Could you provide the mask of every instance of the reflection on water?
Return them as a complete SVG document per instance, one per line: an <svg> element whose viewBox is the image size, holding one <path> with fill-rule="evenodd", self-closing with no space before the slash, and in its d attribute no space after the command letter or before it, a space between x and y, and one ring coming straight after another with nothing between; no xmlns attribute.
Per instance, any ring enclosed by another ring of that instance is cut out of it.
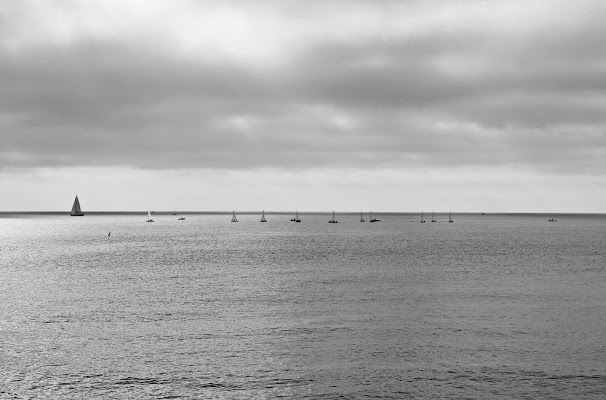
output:
<svg viewBox="0 0 606 400"><path fill-rule="evenodd" d="M606 298L606 218L602 216L559 216L557 224L537 215L453 215L456 223L448 224L447 215L435 214L439 222L420 224L417 215L378 215L381 223L359 223L359 215L338 215L339 224L328 224L328 215L301 215L302 223L290 223L290 215L267 215L268 223L260 224L258 215L242 215L238 224L230 224L230 215L188 215L186 222L169 215L154 215L155 224L145 223L145 216L3 216L0 220L0 358L0 398L339 398L602 398L606 396L606 342L604 338Z"/></svg>

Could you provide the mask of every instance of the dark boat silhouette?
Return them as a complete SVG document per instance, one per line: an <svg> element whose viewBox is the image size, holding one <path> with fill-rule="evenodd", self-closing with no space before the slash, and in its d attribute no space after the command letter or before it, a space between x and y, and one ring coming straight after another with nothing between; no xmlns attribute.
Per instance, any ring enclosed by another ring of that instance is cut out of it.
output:
<svg viewBox="0 0 606 400"><path fill-rule="evenodd" d="M70 211L70 216L84 216L84 214L81 210L80 204L79 201L78 196L76 195L71 212Z"/></svg>

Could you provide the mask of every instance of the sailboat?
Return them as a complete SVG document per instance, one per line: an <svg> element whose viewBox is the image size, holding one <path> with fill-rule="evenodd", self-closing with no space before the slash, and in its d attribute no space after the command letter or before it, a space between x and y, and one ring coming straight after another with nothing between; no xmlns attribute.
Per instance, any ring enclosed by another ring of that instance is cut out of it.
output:
<svg viewBox="0 0 606 400"><path fill-rule="evenodd" d="M421 216L421 221L419 222L424 223L425 223L423 210Z"/></svg>
<svg viewBox="0 0 606 400"><path fill-rule="evenodd" d="M82 213L77 195L76 195L71 212L70 213L71 216L84 216L84 213Z"/></svg>
<svg viewBox="0 0 606 400"><path fill-rule="evenodd" d="M233 210L231 222L238 222L237 218L236 217L235 210Z"/></svg>
<svg viewBox="0 0 606 400"><path fill-rule="evenodd" d="M153 222L155 221L151 218L151 214L149 210L148 211L147 215L148 213L147 221L145 222Z"/></svg>
<svg viewBox="0 0 606 400"><path fill-rule="evenodd" d="M436 222L436 220L434 216L434 212L432 210L432 217L431 222Z"/></svg>
<svg viewBox="0 0 606 400"><path fill-rule="evenodd" d="M373 218L372 211L371 209L370 213L369 222L380 222L380 220L374 217Z"/></svg>
<svg viewBox="0 0 606 400"><path fill-rule="evenodd" d="M557 220L552 217L547 221L550 222L557 222Z"/></svg>
<svg viewBox="0 0 606 400"><path fill-rule="evenodd" d="M333 209L332 218L332 219L327 222L332 223L338 223L338 222L335 217L335 213Z"/></svg>
<svg viewBox="0 0 606 400"><path fill-rule="evenodd" d="M296 215L294 219L292 219L290 220L298 223L301 222L301 221L298 214L298 209L296 212Z"/></svg>
<svg viewBox="0 0 606 400"><path fill-rule="evenodd" d="M361 210L360 218L360 222L366 222L366 220L364 219L362 211Z"/></svg>
<svg viewBox="0 0 606 400"><path fill-rule="evenodd" d="M262 216L260 222L267 222L265 216L264 211L263 209Z"/></svg>
<svg viewBox="0 0 606 400"><path fill-rule="evenodd" d="M453 223L454 221L452 219L452 214L450 210L449 213L449 223Z"/></svg>

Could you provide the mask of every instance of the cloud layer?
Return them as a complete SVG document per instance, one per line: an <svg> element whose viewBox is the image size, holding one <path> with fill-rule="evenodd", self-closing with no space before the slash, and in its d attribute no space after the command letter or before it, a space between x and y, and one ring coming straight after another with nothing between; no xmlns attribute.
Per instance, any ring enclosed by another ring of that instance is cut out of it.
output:
<svg viewBox="0 0 606 400"><path fill-rule="evenodd" d="M0 168L84 166L120 166L150 169L208 168L218 169L331 167L336 168L425 168L518 165L540 171L602 174L606 165L606 55L604 15L606 6L602 1L387 1L340 1L314 2L265 0L257 2L132 1L128 2L12 2L0 6Z"/></svg>

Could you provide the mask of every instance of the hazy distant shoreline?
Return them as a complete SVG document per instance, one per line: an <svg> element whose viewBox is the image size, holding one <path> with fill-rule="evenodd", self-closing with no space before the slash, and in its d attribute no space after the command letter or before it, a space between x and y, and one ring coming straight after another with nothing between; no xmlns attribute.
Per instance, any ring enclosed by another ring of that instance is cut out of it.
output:
<svg viewBox="0 0 606 400"><path fill-rule="evenodd" d="M575 212L557 213L513 212L485 212L483 215L482 212L452 212L453 215L464 216L547 216L555 215L560 217L571 216L606 216L606 213L589 213ZM224 211L152 211L151 212L156 215L173 215L174 212L178 215L231 215L234 210ZM69 215L69 211L0 211L0 215ZM147 213L147 209L138 211L84 211L85 215L95 215L99 216L108 215L139 215ZM399 211L395 211L375 212L374 210L372 214L383 215L418 216L421 212ZM331 215L332 211L299 211L299 215ZM265 210L265 214L274 215L294 215L295 211L271 211ZM255 215L260 214L264 210L248 211L235 211L237 215ZM347 211L341 212L337 211L337 215L359 215L361 211ZM448 214L448 211L435 211L435 215L441 215ZM363 214L367 215L368 211Z"/></svg>

